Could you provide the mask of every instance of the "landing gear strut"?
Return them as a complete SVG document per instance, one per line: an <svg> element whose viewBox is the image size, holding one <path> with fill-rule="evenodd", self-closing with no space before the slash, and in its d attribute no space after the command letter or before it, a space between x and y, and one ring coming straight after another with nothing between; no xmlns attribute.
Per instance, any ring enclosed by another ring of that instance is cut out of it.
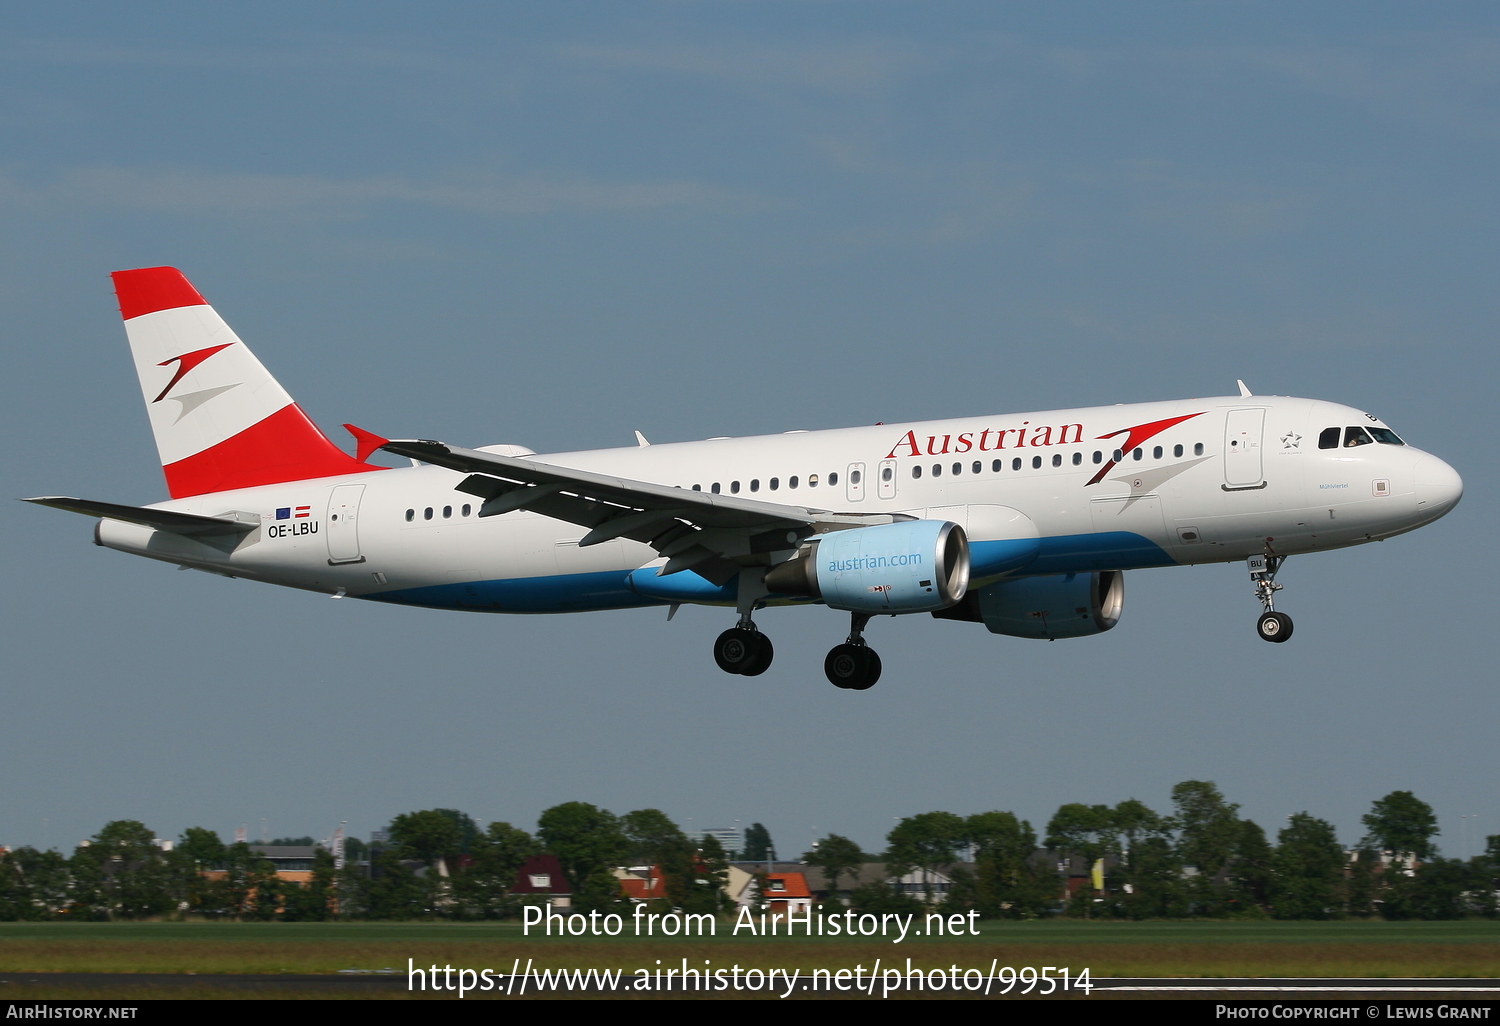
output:
<svg viewBox="0 0 1500 1026"><path fill-rule="evenodd" d="M739 576L737 607L740 617L736 626L722 633L716 640L714 646L714 658L719 667L727 673L749 676L760 675L768 669L774 657L774 650L770 639L759 631L752 619L753 610L768 593L763 581L765 570L758 568L746 568Z"/></svg>
<svg viewBox="0 0 1500 1026"><path fill-rule="evenodd" d="M867 645L862 633L870 618L869 614L851 613L851 632L846 642L831 649L825 660L825 673L831 683L842 689L863 690L870 688L879 680L882 668L881 661L877 653Z"/></svg>
<svg viewBox="0 0 1500 1026"><path fill-rule="evenodd" d="M1263 612L1257 622L1257 632L1262 639L1269 642L1282 643L1289 639L1293 632L1293 621L1288 615L1273 610L1273 597L1275 592L1281 590L1283 586L1275 582L1274 578L1285 560L1286 556L1268 555L1250 557L1247 564L1254 587L1256 596L1263 606Z"/></svg>

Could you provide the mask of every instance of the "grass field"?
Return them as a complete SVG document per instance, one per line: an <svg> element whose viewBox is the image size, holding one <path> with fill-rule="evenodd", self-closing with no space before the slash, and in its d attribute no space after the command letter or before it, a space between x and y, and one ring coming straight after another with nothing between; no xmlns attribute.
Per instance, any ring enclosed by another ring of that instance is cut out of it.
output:
<svg viewBox="0 0 1500 1026"><path fill-rule="evenodd" d="M0 973L110 972L115 973L331 973L347 969L406 969L408 963L509 971L517 959L540 968L637 968L710 962L715 967L813 970L911 958L915 965L977 967L998 959L1000 965L1088 967L1094 976L1320 977L1500 977L1500 923L1234 922L1089 923L1048 921L982 924L980 937L910 937L898 944L882 939L732 937L729 923L719 923L718 936L687 939L637 938L551 938L522 935L520 924L388 923L90 923L0 924Z"/></svg>

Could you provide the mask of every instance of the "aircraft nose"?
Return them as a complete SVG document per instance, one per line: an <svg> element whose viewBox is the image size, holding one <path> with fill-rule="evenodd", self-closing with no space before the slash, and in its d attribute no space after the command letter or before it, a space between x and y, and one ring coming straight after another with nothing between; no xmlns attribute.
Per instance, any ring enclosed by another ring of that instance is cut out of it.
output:
<svg viewBox="0 0 1500 1026"><path fill-rule="evenodd" d="M1420 460L1415 468L1415 489L1418 509L1425 514L1435 517L1444 515L1458 503L1463 493L1463 483L1459 474L1448 464L1435 456L1427 455Z"/></svg>

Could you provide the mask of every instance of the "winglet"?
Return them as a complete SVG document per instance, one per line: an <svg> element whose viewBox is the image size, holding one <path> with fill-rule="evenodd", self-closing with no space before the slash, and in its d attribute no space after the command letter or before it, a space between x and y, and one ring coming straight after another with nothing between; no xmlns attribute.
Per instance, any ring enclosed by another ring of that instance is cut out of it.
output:
<svg viewBox="0 0 1500 1026"><path fill-rule="evenodd" d="M365 462L370 455L387 443L389 439L382 437L351 424L343 424L344 428L349 431L356 441L356 459L361 463Z"/></svg>
<svg viewBox="0 0 1500 1026"><path fill-rule="evenodd" d="M1240 397L1248 398L1253 396L1252 392L1242 380L1236 379Z"/></svg>
<svg viewBox="0 0 1500 1026"><path fill-rule="evenodd" d="M635 430L634 432L638 447L645 447L651 444L639 430Z"/></svg>

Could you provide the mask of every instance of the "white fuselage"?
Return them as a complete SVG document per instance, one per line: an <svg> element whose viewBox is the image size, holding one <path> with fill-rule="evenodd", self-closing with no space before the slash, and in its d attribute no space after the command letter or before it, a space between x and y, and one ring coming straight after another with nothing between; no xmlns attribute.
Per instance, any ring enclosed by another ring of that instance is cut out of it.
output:
<svg viewBox="0 0 1500 1026"><path fill-rule="evenodd" d="M1410 531L1443 515L1458 501L1463 487L1457 474L1436 456L1390 441L1345 446L1347 428L1384 429L1378 420L1346 406L1304 398L1254 397L1179 401L664 444L533 456L537 462L689 489L701 489L836 512L908 514L963 523L975 552L976 580L1240 560L1256 554L1288 555L1357 544ZM104 519L95 535L101 545L201 569L333 594L441 607L503 612L554 612L654 604L668 599L636 589L628 574L658 558L649 546L620 538L580 549L584 528L525 511L480 519L477 498L454 489L465 475L433 466L415 466L206 494L157 504L157 508L214 516L258 517L260 526L228 551L170 532ZM985 546L1025 535L1039 539L1034 558L985 576ZM1117 449L1161 422L1186 418L1152 431L1111 466ZM1336 447L1318 447L1332 428L1341 431Z"/></svg>

